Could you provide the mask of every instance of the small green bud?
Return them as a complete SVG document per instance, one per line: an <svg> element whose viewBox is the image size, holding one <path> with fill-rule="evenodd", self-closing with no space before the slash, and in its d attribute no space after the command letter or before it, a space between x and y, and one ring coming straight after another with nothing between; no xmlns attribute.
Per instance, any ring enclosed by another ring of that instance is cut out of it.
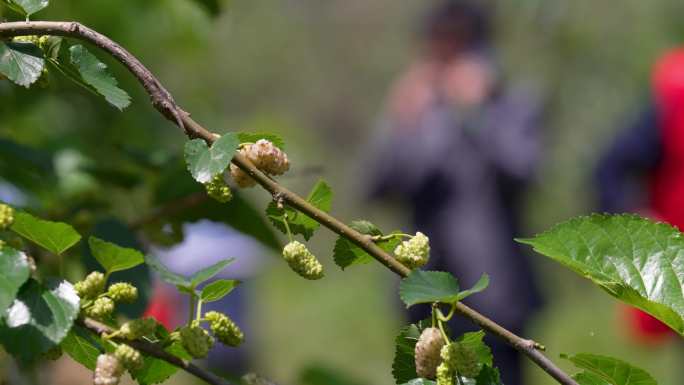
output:
<svg viewBox="0 0 684 385"><path fill-rule="evenodd" d="M225 203L231 200L233 196L230 187L226 183L224 179L222 172L221 174L217 175L209 182L205 184L206 191L209 196L219 202Z"/></svg>
<svg viewBox="0 0 684 385"><path fill-rule="evenodd" d="M0 230L3 230L9 227L13 223L14 219L14 209L8 205L0 203Z"/></svg>
<svg viewBox="0 0 684 385"><path fill-rule="evenodd" d="M304 278L311 280L316 280L321 278L324 276L323 267L313 254L307 249L305 245L297 241L292 241L283 248L283 257L290 267L291 269Z"/></svg>
<svg viewBox="0 0 684 385"><path fill-rule="evenodd" d="M195 358L205 358L214 343L213 337L204 329L193 323L193 325L184 327L179 330L180 334L182 345L189 354Z"/></svg>
<svg viewBox="0 0 684 385"><path fill-rule="evenodd" d="M415 236L411 237L409 240L403 242L395 248L394 252L397 260L411 269L415 269L423 266L428 262L430 249L429 238L421 232L417 232Z"/></svg>
<svg viewBox="0 0 684 385"><path fill-rule="evenodd" d="M454 385L454 375L455 373L451 370L447 364L443 362L437 367L436 372L437 385Z"/></svg>
<svg viewBox="0 0 684 385"><path fill-rule="evenodd" d="M153 334L156 330L157 324L155 319L150 317L146 317L148 318L137 319L129 321L125 323L120 327L119 332L119 336L126 339L131 340L139 339L139 338Z"/></svg>
<svg viewBox="0 0 684 385"><path fill-rule="evenodd" d="M86 309L86 315L99 320L105 319L109 317L113 313L115 305L113 300L105 296L100 298L96 299L92 306Z"/></svg>
<svg viewBox="0 0 684 385"><path fill-rule="evenodd" d="M80 298L86 298L84 299L94 298L101 294L104 290L105 282L104 274L100 272L95 271L91 273L82 281L77 282L74 286L75 289Z"/></svg>
<svg viewBox="0 0 684 385"><path fill-rule="evenodd" d="M205 314L205 318L210 321L210 328L213 333L224 345L231 346L238 346L244 341L244 334L240 329L227 315L214 311L210 311Z"/></svg>
<svg viewBox="0 0 684 385"><path fill-rule="evenodd" d="M124 369L117 357L111 354L100 354L97 359L94 373L93 382L94 385L117 385L124 371Z"/></svg>
<svg viewBox="0 0 684 385"><path fill-rule="evenodd" d="M115 356L123 366L125 368L129 370L136 370L142 368L143 364L143 358L139 351L125 344L119 344L114 354Z"/></svg>
<svg viewBox="0 0 684 385"><path fill-rule="evenodd" d="M118 303L122 302L125 303L130 303L136 301L138 297L138 289L129 283L121 282L110 285L107 294L111 299Z"/></svg>

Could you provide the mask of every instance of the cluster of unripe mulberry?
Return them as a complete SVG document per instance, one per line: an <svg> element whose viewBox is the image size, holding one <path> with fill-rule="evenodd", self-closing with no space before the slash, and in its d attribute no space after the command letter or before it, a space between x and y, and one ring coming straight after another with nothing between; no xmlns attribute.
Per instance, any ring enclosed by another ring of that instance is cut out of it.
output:
<svg viewBox="0 0 684 385"><path fill-rule="evenodd" d="M304 278L311 280L316 280L323 277L323 267L314 255L307 249L305 245L297 241L292 241L283 248L283 257L290 267L291 269Z"/></svg>
<svg viewBox="0 0 684 385"><path fill-rule="evenodd" d="M481 365L478 360L477 353L473 350L456 341L446 343L439 329L433 327L424 329L415 347L415 360L416 372L421 378L437 379L437 385L454 385L454 376L461 376L471 378L477 377L481 370Z"/></svg>
<svg viewBox="0 0 684 385"><path fill-rule="evenodd" d="M204 320L209 323L211 334L205 329L200 326L200 322L196 320L172 333L170 339L181 343L185 350L194 358L203 358L207 356L210 350L214 345L216 337L223 344L227 346L235 347L241 344L244 339L244 334L236 324L225 314L214 311L211 311L204 314Z"/></svg>
<svg viewBox="0 0 684 385"><path fill-rule="evenodd" d="M239 152L250 160L258 169L267 174L272 175L281 175L289 170L290 164L286 153L281 150L271 142L265 139L260 139L254 143L246 144L241 147ZM235 165L231 163L230 168L230 175L240 187L247 188L256 185L256 181Z"/></svg>
<svg viewBox="0 0 684 385"><path fill-rule="evenodd" d="M0 204L0 230L6 229L13 223L14 219L14 209L6 204Z"/></svg>
<svg viewBox="0 0 684 385"><path fill-rule="evenodd" d="M126 344L121 343L117 345L113 353L100 354L97 359L93 380L94 385L117 385L125 370L132 371L138 370L142 368L144 364L143 356L138 350ZM118 331L111 335L127 340L133 340L154 334L157 324L155 320L151 318L146 318L129 321L120 327Z"/></svg>
<svg viewBox="0 0 684 385"><path fill-rule="evenodd" d="M112 314L117 303L131 303L138 299L138 289L129 283L121 282L111 284L105 292L106 279L103 273L95 271L91 273L83 280L76 283L74 287L78 295L82 300L82 310L84 314L95 319L102 320L108 319Z"/></svg>
<svg viewBox="0 0 684 385"><path fill-rule="evenodd" d="M222 203L226 203L231 200L233 196L230 187L225 183L223 172L222 174L217 175L209 182L205 184L206 191L209 196L217 201Z"/></svg>
<svg viewBox="0 0 684 385"><path fill-rule="evenodd" d="M398 245L395 249L394 252L396 259L410 269L414 269L422 267L428 262L430 250L429 239L426 235L418 231L414 236Z"/></svg>

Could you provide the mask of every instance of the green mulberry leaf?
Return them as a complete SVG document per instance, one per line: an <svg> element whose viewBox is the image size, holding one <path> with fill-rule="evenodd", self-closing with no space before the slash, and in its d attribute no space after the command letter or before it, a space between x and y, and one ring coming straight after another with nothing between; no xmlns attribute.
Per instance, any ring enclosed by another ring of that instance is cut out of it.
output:
<svg viewBox="0 0 684 385"><path fill-rule="evenodd" d="M0 246L0 318L3 317L7 309L13 302L21 286L29 279L30 273L30 269L28 259L24 253L7 246Z"/></svg>
<svg viewBox="0 0 684 385"><path fill-rule="evenodd" d="M29 16L43 9L49 5L49 0L5 0L5 3L11 8L27 16Z"/></svg>
<svg viewBox="0 0 684 385"><path fill-rule="evenodd" d="M72 285L66 281L57 281L46 287L31 278L22 288L12 306L8 309L6 318L0 328L0 341L8 352L25 361L29 361L35 358L40 354L59 344L66 336L79 312L79 299Z"/></svg>
<svg viewBox="0 0 684 385"><path fill-rule="evenodd" d="M476 352L478 359L481 364L486 365L493 366L493 357L491 349L482 341L485 335L484 331L481 330L476 332L468 332L463 334L457 341L462 345Z"/></svg>
<svg viewBox="0 0 684 385"><path fill-rule="evenodd" d="M195 287L206 281L210 279L227 267L236 260L233 258L229 258L218 262L191 275L189 279L192 287Z"/></svg>
<svg viewBox="0 0 684 385"><path fill-rule="evenodd" d="M578 374L573 377L582 385L657 385L657 381L646 371L623 361L611 357L584 353L580 353L573 356L561 355L570 361L577 367L585 371Z"/></svg>
<svg viewBox="0 0 684 385"><path fill-rule="evenodd" d="M595 215L579 217L560 224L545 232L529 239L518 239L519 242L531 245L536 251L553 259L592 281L613 296L654 316L684 336L684 239L677 229L667 224L654 222L634 215Z"/></svg>
<svg viewBox="0 0 684 385"><path fill-rule="evenodd" d="M91 53L83 45L74 45L69 47L70 57L70 62L79 73L82 81L107 100L112 105L120 110L122 110L130 105L131 100L128 94L117 86L118 82L109 72L107 66Z"/></svg>
<svg viewBox="0 0 684 385"><path fill-rule="evenodd" d="M28 87L39 79L45 66L45 62L42 50L37 46L31 43L21 42L12 42L0 41L0 73L13 82L21 86Z"/></svg>
<svg viewBox="0 0 684 385"><path fill-rule="evenodd" d="M206 303L220 300L232 291L239 283L240 281L232 280L220 279L208 284L201 290L200 297L202 301Z"/></svg>
<svg viewBox="0 0 684 385"><path fill-rule="evenodd" d="M138 370L132 371L131 376L141 385L150 385L160 383L165 381L179 370L179 368L163 360L155 358L145 355L143 367ZM193 358L185 351L180 343L175 342L164 350L184 360L188 361Z"/></svg>
<svg viewBox="0 0 684 385"><path fill-rule="evenodd" d="M215 176L225 171L234 156L239 145L239 141L235 133L226 133L214 142L210 148L203 139L194 139L186 142L184 154L188 170L196 181L203 183L207 183Z"/></svg>
<svg viewBox="0 0 684 385"><path fill-rule="evenodd" d="M345 237L339 236L335 243L333 251L333 256L335 263L343 269L353 265L371 263L374 259L371 255ZM363 234L374 236L383 235L379 228L370 222L363 220L351 222L349 226ZM383 240L375 243L386 252L392 252L401 241L399 237L394 237L387 240Z"/></svg>
<svg viewBox="0 0 684 385"><path fill-rule="evenodd" d="M458 300L459 294L459 287L458 282L452 274L447 272L414 270L405 278L400 282L400 297L407 307L422 303L431 303L435 302L452 303Z"/></svg>
<svg viewBox="0 0 684 385"><path fill-rule="evenodd" d="M10 228L14 232L48 250L56 254L61 254L79 241L81 237L74 228L65 223L48 221L37 218L25 212L15 212L15 216L14 221Z"/></svg>
<svg viewBox="0 0 684 385"><path fill-rule="evenodd" d="M262 138L271 142L277 147L283 151L285 143L281 136L271 133L254 132L256 133L248 132L237 132L238 139L242 143L254 143Z"/></svg>
<svg viewBox="0 0 684 385"><path fill-rule="evenodd" d="M97 358L101 352L102 348L99 337L93 335L87 330L78 326L74 326L69 332L60 345L64 352L66 352L70 357L90 370L95 370Z"/></svg>
<svg viewBox="0 0 684 385"><path fill-rule="evenodd" d="M320 225L317 221L298 211L289 207L278 209L276 202L271 202L266 209L267 216L274 226L282 232L286 234L286 229L283 222L286 214L290 229L293 234L301 234L308 241L313 235ZM307 199L310 204L319 209L326 212L330 212L332 201L332 190L328 184L323 180L319 180L313 188Z"/></svg>
<svg viewBox="0 0 684 385"><path fill-rule="evenodd" d="M141 264L145 261L142 253L134 249L122 247L95 237L90 237L88 241L92 255L105 269L107 273L111 273L129 269Z"/></svg>
<svg viewBox="0 0 684 385"><path fill-rule="evenodd" d="M401 329L395 340L395 353L392 368L392 373L397 384L401 384L406 383L418 377L415 365L415 346L422 331L426 328L431 326L431 320L424 320L415 324L411 324Z"/></svg>

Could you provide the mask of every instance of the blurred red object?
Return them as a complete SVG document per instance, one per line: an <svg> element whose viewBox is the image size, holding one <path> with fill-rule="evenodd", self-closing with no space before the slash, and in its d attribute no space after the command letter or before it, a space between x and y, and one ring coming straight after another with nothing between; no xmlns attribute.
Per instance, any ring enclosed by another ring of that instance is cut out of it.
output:
<svg viewBox="0 0 684 385"><path fill-rule="evenodd" d="M155 286L152 297L144 314L144 316L154 318L169 330L173 329L177 323L177 317L175 313L177 304L177 297L175 292L164 285L159 284Z"/></svg>
<svg viewBox="0 0 684 385"><path fill-rule="evenodd" d="M636 308L627 306L623 306L623 315L626 321L629 335L638 343L649 345L660 345L672 339L677 334L666 325L649 314L642 311Z"/></svg>
<svg viewBox="0 0 684 385"><path fill-rule="evenodd" d="M651 180L651 209L658 218L680 229L684 228L684 48L678 48L669 51L660 57L655 64L652 75L652 90L659 119L658 124L660 128L662 140L662 155L660 163Z"/></svg>

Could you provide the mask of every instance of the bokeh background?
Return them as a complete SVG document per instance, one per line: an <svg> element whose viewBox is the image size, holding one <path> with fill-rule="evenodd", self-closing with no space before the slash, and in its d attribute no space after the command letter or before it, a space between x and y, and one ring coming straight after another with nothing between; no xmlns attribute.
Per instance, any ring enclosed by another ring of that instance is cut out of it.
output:
<svg viewBox="0 0 684 385"><path fill-rule="evenodd" d="M218 133L233 130L271 131L284 136L294 171L280 181L304 195L319 177L325 178L334 188L333 213L345 220L368 218L385 229L410 228L409 218L401 206L369 204L361 199L363 161L389 86L415 54L418 21L434 1L352 0L257 0L224 2L216 15L204 6L212 1L152 0L137 2L61 0L35 16L41 19L78 20L115 39L146 63L195 119ZM542 170L526 202L526 236L570 217L595 210L596 201L591 176L597 157L623 123L638 113L648 97L649 70L659 53L684 41L684 3L676 0L641 1L519 0L490 2L495 10L496 48L505 76L530 83L543 94L547 104ZM178 169L176 158L182 151L184 136L152 109L140 87L121 67L100 55L134 99L133 105L122 113L57 76L45 90L23 90L5 81L0 83L0 179L23 191L23 204L47 216L81 224L86 229L108 217L134 224L158 205L164 193L188 182L189 175L169 172ZM327 269L326 279L316 282L301 280L274 256L248 283L246 320L254 370L282 384L304 384L321 368L340 373L352 384L390 384L394 336L404 321L395 293L396 279L378 264L365 265L342 272L330 259L334 235L320 230L310 245ZM538 314L526 335L547 345L550 357L585 351L613 355L646 368L664 385L681 383L683 351L681 341L653 347L640 346L626 336L615 301L572 273L539 256L534 258L537 275L547 298L547 306ZM552 380L531 364L526 370L530 385L552 384ZM270 197L258 188L242 196L256 207L265 207ZM193 379L183 376L174 383L193 383ZM14 194L4 183L4 195ZM3 9L3 17L16 18ZM272 244L273 236L263 235Z"/></svg>

